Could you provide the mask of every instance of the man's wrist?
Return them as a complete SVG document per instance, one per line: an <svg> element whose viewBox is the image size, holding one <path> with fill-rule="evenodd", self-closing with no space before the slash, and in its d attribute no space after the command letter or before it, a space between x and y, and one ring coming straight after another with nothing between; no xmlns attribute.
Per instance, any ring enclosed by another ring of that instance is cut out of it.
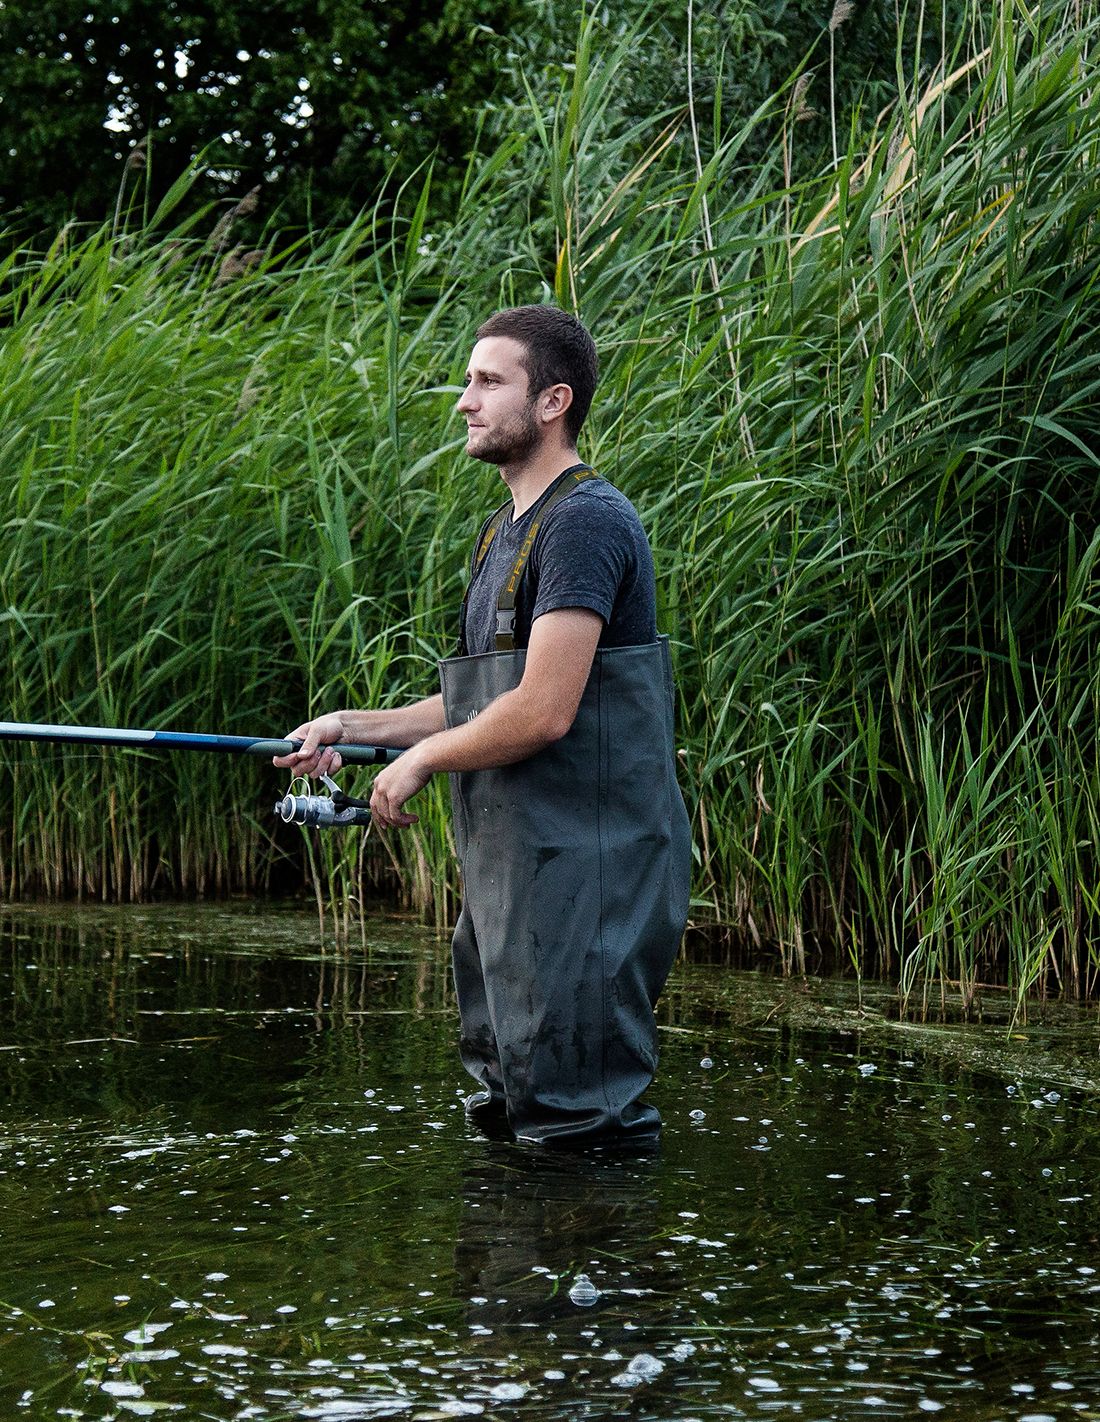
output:
<svg viewBox="0 0 1100 1422"><path fill-rule="evenodd" d="M441 772L444 768L439 759L438 753L441 748L437 743L445 733L439 732L423 738L404 754L411 757L415 768L426 775L431 776Z"/></svg>

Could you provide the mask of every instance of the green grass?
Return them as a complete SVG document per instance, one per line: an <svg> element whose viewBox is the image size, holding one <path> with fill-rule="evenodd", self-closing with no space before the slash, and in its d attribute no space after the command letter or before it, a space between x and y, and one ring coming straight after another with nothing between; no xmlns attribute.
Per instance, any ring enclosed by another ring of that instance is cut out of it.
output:
<svg viewBox="0 0 1100 1422"><path fill-rule="evenodd" d="M474 326L494 306L553 295L592 324L605 366L583 453L636 502L656 547L662 624L674 639L684 788L695 823L697 914L798 972L826 965L894 979L911 1011L956 984L969 1002L985 983L1094 996L1099 981L1097 471L1099 99L1091 57L1100 32L1095 5L970 7L937 72L922 74L877 121L850 115L848 150L815 181L784 187L799 133L796 86L725 134L686 172L666 141L688 112L630 118L614 80L637 37L597 47L593 23L582 25L572 83L552 113L532 108L528 131L472 159L461 207L447 231L424 230L428 174L391 204L226 281L200 233L62 236L46 258L15 257L2 278L0 627L10 690L4 717L277 734L312 710L398 700L433 690L434 659L450 650L471 536L501 493L494 474L466 460L453 407ZM295 881L299 842L273 839L265 808L280 783L254 764L6 747L0 827L0 891L9 895L223 893ZM345 918L385 897L441 925L453 915L458 889L442 784L427 793L419 827L401 838L315 842L306 875ZM765 133L770 160L741 160Z"/></svg>

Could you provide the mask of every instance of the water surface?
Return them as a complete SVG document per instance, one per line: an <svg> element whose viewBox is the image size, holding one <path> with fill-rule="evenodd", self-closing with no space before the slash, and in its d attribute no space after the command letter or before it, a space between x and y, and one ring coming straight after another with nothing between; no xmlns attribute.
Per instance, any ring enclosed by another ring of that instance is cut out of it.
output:
<svg viewBox="0 0 1100 1422"><path fill-rule="evenodd" d="M1100 1101L1095 1014L1060 1011L1010 1031L1004 1010L967 1027L889 1022L881 993L861 1015L850 987L784 984L716 965L678 966L661 1009L663 1064L653 1095L666 1123L657 1153L556 1155L484 1137L466 1121L445 944L405 924L375 923L347 950L326 946L309 914L240 908L10 909L0 918L0 1416L118 1418L167 1414L214 1419L509 1417L699 1419L952 1417L977 1422L1100 1417Z"/></svg>

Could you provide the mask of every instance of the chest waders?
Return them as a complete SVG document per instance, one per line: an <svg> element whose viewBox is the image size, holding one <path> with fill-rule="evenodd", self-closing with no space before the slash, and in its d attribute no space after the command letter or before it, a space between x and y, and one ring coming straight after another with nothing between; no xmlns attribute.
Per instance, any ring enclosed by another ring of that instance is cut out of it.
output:
<svg viewBox="0 0 1100 1422"><path fill-rule="evenodd" d="M675 775L672 683L667 638L651 644L598 650L573 726L565 736L518 764L450 776L457 849L463 873L464 903L453 940L454 973L461 1023L463 1065L506 1113L511 1130L521 1139L570 1145L609 1135L649 1135L660 1126L656 1109L638 1100L653 1078L658 1054L653 1009L679 947L687 916L690 866L689 825ZM536 523L500 596L496 653L444 659L440 672L447 727L465 723L522 680L526 652L509 648L514 595L539 528ZM561 478L541 510L576 487L577 470ZM490 524L482 534L481 556L494 530Z"/></svg>

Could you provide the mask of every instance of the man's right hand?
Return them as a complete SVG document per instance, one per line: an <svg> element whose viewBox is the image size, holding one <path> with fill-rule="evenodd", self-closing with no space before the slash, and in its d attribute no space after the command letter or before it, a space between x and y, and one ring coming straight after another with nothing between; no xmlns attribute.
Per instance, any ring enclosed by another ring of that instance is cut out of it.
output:
<svg viewBox="0 0 1100 1422"><path fill-rule="evenodd" d="M290 770L295 774L316 777L326 774L334 774L342 765L340 754L333 747L337 742L347 739L339 713L330 713L304 723L288 733L285 738L304 742L299 750L284 756L273 756L273 765Z"/></svg>

